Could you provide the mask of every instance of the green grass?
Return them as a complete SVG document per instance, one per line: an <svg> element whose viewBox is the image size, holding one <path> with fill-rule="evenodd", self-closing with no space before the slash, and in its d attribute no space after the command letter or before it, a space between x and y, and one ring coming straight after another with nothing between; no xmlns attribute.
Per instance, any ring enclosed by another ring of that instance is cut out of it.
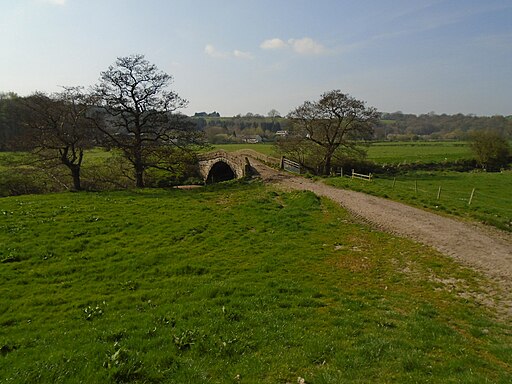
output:
<svg viewBox="0 0 512 384"><path fill-rule="evenodd" d="M512 232L512 171L505 171L500 173L468 172L415 171L393 177L378 176L371 182L356 179L344 178L332 178L325 180L329 184L339 187L352 189L379 196L385 197L430 210L449 214L480 221ZM475 191L471 204L469 202L474 187ZM439 200L437 198L440 186L441 192Z"/></svg>
<svg viewBox="0 0 512 384"><path fill-rule="evenodd" d="M197 190L152 190L94 193L74 193L4 198L0 200L0 378L7 383L234 383L295 383L300 376L308 383L427 382L508 383L512 373L512 337L510 324L496 319L492 312L467 297L489 285L488 281L428 248L377 231L353 221L349 215L333 203L306 192L285 193L257 184L230 183Z"/></svg>
<svg viewBox="0 0 512 384"><path fill-rule="evenodd" d="M385 163L389 164L404 163L414 163L418 162L423 163L441 163L447 161L455 161L461 159L471 159L473 156L468 142L380 142L371 144L368 150L368 159L377 163Z"/></svg>
<svg viewBox="0 0 512 384"><path fill-rule="evenodd" d="M275 145L272 143L260 143L258 144L218 144L212 145L213 150L222 149L226 151L231 152L244 149L250 149L264 154L270 156L276 156L275 149Z"/></svg>
<svg viewBox="0 0 512 384"><path fill-rule="evenodd" d="M367 147L368 160L381 164L414 163L440 163L448 161L454 161L462 159L470 159L473 157L468 142L376 142ZM215 149L223 149L227 151L234 151L242 149L252 149L267 155L276 156L274 143L264 143L262 144L225 144L211 145Z"/></svg>
<svg viewBox="0 0 512 384"><path fill-rule="evenodd" d="M0 152L0 171L7 170L13 166L13 164L21 163L27 159L27 154L24 152Z"/></svg>

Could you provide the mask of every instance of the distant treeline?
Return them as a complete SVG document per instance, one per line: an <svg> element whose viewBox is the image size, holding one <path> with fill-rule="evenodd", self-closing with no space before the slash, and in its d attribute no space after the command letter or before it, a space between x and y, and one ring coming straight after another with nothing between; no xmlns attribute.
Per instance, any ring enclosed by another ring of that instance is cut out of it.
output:
<svg viewBox="0 0 512 384"><path fill-rule="evenodd" d="M256 136L260 137L262 141L274 141L276 137L276 132L282 131L286 131L289 124L287 118L277 117L249 116L237 116L233 117L193 117L199 129L204 131L209 142L214 144L243 142L248 138Z"/></svg>
<svg viewBox="0 0 512 384"><path fill-rule="evenodd" d="M416 140L469 140L472 132L491 130L512 140L512 116L498 116L486 117L460 114L452 115L443 114L439 115L433 113L418 115L397 112L393 113L382 113L379 125L376 127L374 137L379 140L395 140L399 141Z"/></svg>
<svg viewBox="0 0 512 384"><path fill-rule="evenodd" d="M24 133L24 128L22 120L22 114L17 95L13 93L8 93L4 94L0 93L0 151L4 151L13 149L13 144L17 138L21 138Z"/></svg>
<svg viewBox="0 0 512 384"><path fill-rule="evenodd" d="M486 117L460 114L452 115L430 113L421 115L407 114L399 112L392 113L382 113L380 121L375 127L374 140L414 141L419 140L466 140L470 137L472 132L487 130L495 131L512 140L512 116L498 116ZM216 113L199 113L191 117L199 129L204 131L209 142L216 143L245 142L248 138L257 138L262 141L273 141L288 130L289 122L286 118L278 116L266 117L259 115L249 114L232 117L222 117ZM19 97L13 93L0 93L0 151L23 149L22 140L24 133L22 110L19 105Z"/></svg>
<svg viewBox="0 0 512 384"><path fill-rule="evenodd" d="M512 140L512 116L495 116L491 117L459 114L453 115L438 115L433 113L421 115L407 114L397 112L393 113L382 113L379 123L375 126L374 139L379 140L405 141L428 140L468 140L473 132L485 130L492 130ZM259 135L263 141L274 141L277 137L275 132L288 130L289 122L286 118L280 117L273 118L260 116L261 117L234 116L236 117L194 117L199 128L205 131L209 142L216 143L238 142L243 141L246 136Z"/></svg>

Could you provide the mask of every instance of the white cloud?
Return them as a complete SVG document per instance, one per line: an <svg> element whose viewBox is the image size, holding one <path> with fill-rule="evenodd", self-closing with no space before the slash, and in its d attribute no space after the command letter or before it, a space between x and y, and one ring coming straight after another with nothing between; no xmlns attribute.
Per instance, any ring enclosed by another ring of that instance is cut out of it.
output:
<svg viewBox="0 0 512 384"><path fill-rule="evenodd" d="M41 2L53 5L62 6L66 5L67 1L68 0L40 0Z"/></svg>
<svg viewBox="0 0 512 384"><path fill-rule="evenodd" d="M207 44L204 49L204 52L208 55L215 58L224 58L228 55L226 53L219 51L211 44Z"/></svg>
<svg viewBox="0 0 512 384"><path fill-rule="evenodd" d="M204 49L204 52L211 57L216 58L229 58L229 57L233 58L249 60L249 59L253 59L253 57L251 53L242 51L237 49L235 50L231 53L217 50L212 44L207 44Z"/></svg>
<svg viewBox="0 0 512 384"><path fill-rule="evenodd" d="M233 53L234 57L241 59L253 59L253 58L252 54L248 52L244 52L239 50L234 50Z"/></svg>
<svg viewBox="0 0 512 384"><path fill-rule="evenodd" d="M275 50L287 48L291 48L295 52L302 55L318 55L327 52L327 49L321 44L309 37L305 37L300 39L290 39L286 42L279 38L274 38L263 41L260 45L260 48L267 50Z"/></svg>
<svg viewBox="0 0 512 384"><path fill-rule="evenodd" d="M309 55L316 55L321 54L326 52L326 48L321 44L308 37L305 37L301 39L289 39L288 42L295 52L300 54Z"/></svg>
<svg viewBox="0 0 512 384"><path fill-rule="evenodd" d="M286 48L288 44L284 41L278 38L272 38L274 39L269 39L264 41L260 44L260 48L265 49L272 50Z"/></svg>

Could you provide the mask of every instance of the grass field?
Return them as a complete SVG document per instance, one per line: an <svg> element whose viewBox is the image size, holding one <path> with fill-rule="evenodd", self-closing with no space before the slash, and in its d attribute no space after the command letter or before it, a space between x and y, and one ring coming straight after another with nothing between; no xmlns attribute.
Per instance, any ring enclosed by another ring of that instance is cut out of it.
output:
<svg viewBox="0 0 512 384"><path fill-rule="evenodd" d="M431 163L429 162L441 163L447 161L455 161L461 159L469 159L473 157L468 143L464 142L379 142L371 144L367 149L368 155L368 160L381 164L414 163ZM274 145L269 143L263 143L261 144L221 144L212 146L216 149L224 149L227 151L233 151L241 149L252 149L268 155L276 156Z"/></svg>
<svg viewBox="0 0 512 384"><path fill-rule="evenodd" d="M470 159L472 156L468 143L462 142L380 142L371 144L368 148L368 160L374 161L378 163L409 163L420 162L424 163L431 162L435 162L454 161L460 159ZM261 143L259 144L221 144L211 145L210 150L223 149L230 152L242 149L251 149L272 156L277 156L274 143ZM91 162L96 162L102 160L111 155L111 152L107 152L101 149L87 150L84 160L84 166ZM0 153L0 168L6 157L12 157L13 153ZM20 158L20 154L15 155Z"/></svg>
<svg viewBox="0 0 512 384"><path fill-rule="evenodd" d="M332 203L307 192L282 193L258 184L229 183L196 190L152 190L94 193L72 193L4 198L0 200L0 376L5 383L296 383L301 376L308 383L332 383L353 382L508 383L512 373L512 325L494 317L493 312L473 301L472 295L490 287L488 281L426 247L376 231L353 221L347 213Z"/></svg>
<svg viewBox="0 0 512 384"><path fill-rule="evenodd" d="M357 179L343 178L332 178L325 180L328 184L340 187L352 189L388 198L431 210L477 220L512 232L512 170L499 173L471 172L436 172L414 171L394 177L377 176L372 182ZM475 191L470 206L469 201L474 187ZM440 186L441 188L439 199L438 195Z"/></svg>
<svg viewBox="0 0 512 384"><path fill-rule="evenodd" d="M455 161L461 159L471 159L473 156L468 142L379 142L371 144L368 150L368 159L377 163L386 163L390 164L403 163L414 163L418 162L423 163L441 163L447 161Z"/></svg>
<svg viewBox="0 0 512 384"><path fill-rule="evenodd" d="M275 149L275 145L272 143L262 143L258 144L218 144L212 145L213 150L219 149L223 149L226 151L231 152L243 149L251 149L259 152L269 156L275 156L276 154Z"/></svg>

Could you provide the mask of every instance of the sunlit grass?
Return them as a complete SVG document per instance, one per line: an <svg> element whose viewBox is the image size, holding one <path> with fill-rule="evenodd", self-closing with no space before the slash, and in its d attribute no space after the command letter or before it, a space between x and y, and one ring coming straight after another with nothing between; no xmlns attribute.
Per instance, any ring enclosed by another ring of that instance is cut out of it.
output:
<svg viewBox="0 0 512 384"><path fill-rule="evenodd" d="M377 175L372 182L347 178L332 178L325 180L328 184L340 187L352 189L388 198L435 211L477 220L512 232L512 171L489 173L483 172L418 171L394 176ZM473 196L470 203L472 192Z"/></svg>
<svg viewBox="0 0 512 384"><path fill-rule="evenodd" d="M153 190L100 193L77 193L1 198L0 215L0 377L7 383L92 383L121 382L170 383L295 382L300 375L309 383L368 382L507 382L512 373L510 325L495 319L490 311L467 298L489 284L485 279L425 247L372 230L356 222L341 208L308 192L285 193L257 184L230 183L193 191ZM456 287L444 285L443 281L459 281Z"/></svg>
<svg viewBox="0 0 512 384"><path fill-rule="evenodd" d="M371 144L368 148L368 160L378 163L395 164L400 163L404 164L409 163L436 163L451 162L463 159L471 159L473 156L468 142L380 142Z"/></svg>
<svg viewBox="0 0 512 384"><path fill-rule="evenodd" d="M468 142L377 142L363 148L367 151L367 159L380 164L384 163L388 164L407 163L439 163L464 159L470 159L473 157ZM211 145L215 149L223 149L227 151L234 151L242 149L252 149L267 155L273 156L277 155L276 148L273 143L262 143L258 144L221 144Z"/></svg>
<svg viewBox="0 0 512 384"><path fill-rule="evenodd" d="M212 150L221 149L230 152L246 149L250 149L264 154L270 156L276 156L276 146L272 143L259 143L257 144L216 144L211 146Z"/></svg>

